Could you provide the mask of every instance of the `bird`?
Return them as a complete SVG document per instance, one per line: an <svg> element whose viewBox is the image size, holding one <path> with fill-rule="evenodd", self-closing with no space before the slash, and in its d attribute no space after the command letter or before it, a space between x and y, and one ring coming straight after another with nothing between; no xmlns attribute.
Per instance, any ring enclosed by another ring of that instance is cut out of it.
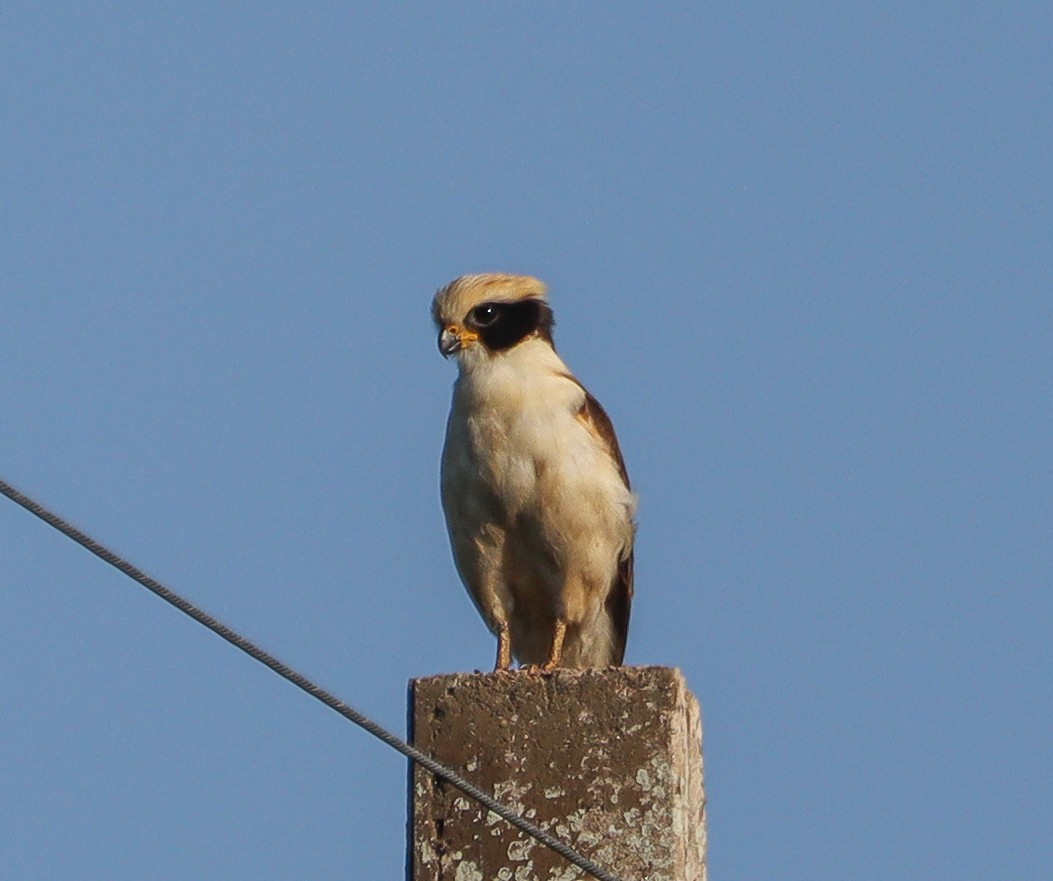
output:
<svg viewBox="0 0 1053 881"><path fill-rule="evenodd" d="M456 570L485 622L498 641L495 671L511 671L513 658L527 671L616 666L623 664L634 585L634 549L637 503L610 417L557 354L553 339L554 319L546 284L530 276L498 273L462 275L438 290L431 305L441 354L458 364L441 461L441 500Z"/></svg>

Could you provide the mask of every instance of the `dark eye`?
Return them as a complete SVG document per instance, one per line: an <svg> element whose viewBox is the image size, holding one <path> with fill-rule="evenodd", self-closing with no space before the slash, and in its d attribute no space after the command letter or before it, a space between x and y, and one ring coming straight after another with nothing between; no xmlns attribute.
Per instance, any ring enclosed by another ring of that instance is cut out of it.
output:
<svg viewBox="0 0 1053 881"><path fill-rule="evenodd" d="M492 304L485 304L475 308L471 314L472 320L475 325L479 327L485 327L491 324L497 319L499 312L496 306Z"/></svg>

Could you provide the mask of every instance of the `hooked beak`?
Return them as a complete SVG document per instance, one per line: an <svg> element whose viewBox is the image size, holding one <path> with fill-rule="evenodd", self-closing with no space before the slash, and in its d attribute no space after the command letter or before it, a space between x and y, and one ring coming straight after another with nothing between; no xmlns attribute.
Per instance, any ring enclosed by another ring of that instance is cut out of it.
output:
<svg viewBox="0 0 1053 881"><path fill-rule="evenodd" d="M447 358L478 340L478 334L457 325L448 325L441 331L438 341L438 347L442 355Z"/></svg>

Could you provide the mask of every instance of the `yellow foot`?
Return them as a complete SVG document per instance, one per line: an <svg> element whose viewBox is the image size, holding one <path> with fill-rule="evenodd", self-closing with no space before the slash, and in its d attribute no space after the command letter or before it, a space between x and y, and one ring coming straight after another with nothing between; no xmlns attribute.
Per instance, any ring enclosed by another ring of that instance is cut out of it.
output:
<svg viewBox="0 0 1053 881"><path fill-rule="evenodd" d="M506 625L500 627L498 633L498 643L497 654L494 672L511 672L511 645L509 631L509 627Z"/></svg>
<svg viewBox="0 0 1053 881"><path fill-rule="evenodd" d="M564 640L566 634L567 624L563 619L557 618L555 624L551 651L549 660L542 667L542 672L551 672L559 666L562 658Z"/></svg>

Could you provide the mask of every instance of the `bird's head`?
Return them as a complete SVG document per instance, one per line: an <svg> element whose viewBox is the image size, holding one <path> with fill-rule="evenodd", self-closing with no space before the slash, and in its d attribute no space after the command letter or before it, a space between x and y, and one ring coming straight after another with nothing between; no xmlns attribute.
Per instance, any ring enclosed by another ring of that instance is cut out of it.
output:
<svg viewBox="0 0 1053 881"><path fill-rule="evenodd" d="M461 276L438 291L432 303L432 315L438 330L438 348L445 358L455 354L462 363L484 359L509 350L525 340L539 338L552 343L553 314L547 300L547 287L533 277L493 273Z"/></svg>

